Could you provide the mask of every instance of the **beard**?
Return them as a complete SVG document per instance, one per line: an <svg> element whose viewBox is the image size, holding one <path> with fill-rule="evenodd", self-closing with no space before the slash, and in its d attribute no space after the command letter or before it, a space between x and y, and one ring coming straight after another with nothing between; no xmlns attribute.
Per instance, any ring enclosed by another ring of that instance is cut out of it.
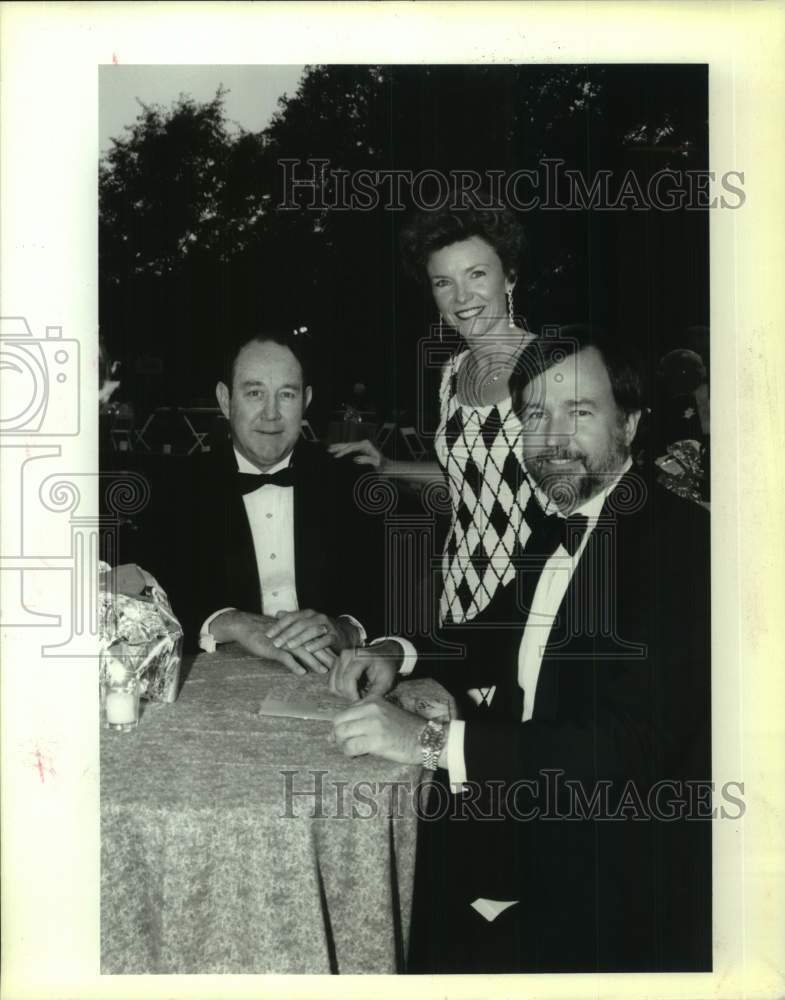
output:
<svg viewBox="0 0 785 1000"><path fill-rule="evenodd" d="M621 427L602 453L591 456L568 447L546 450L526 459L526 467L532 479L553 504L567 515L607 488L620 471L629 456L629 449L625 442ZM548 463L553 460L569 460L570 464L562 470L555 469Z"/></svg>

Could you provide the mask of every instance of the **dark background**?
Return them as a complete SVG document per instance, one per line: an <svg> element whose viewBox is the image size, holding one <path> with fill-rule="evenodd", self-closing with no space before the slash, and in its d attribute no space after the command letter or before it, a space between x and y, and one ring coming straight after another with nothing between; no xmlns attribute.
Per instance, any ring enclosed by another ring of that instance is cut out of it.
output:
<svg viewBox="0 0 785 1000"><path fill-rule="evenodd" d="M204 105L183 97L169 108L147 107L114 144L100 166L100 334L107 356L120 362L121 386L113 400L131 402L138 422L154 407L211 404L225 341L239 331L267 325L306 326L319 362L311 421L321 431L331 411L349 399L353 382L363 381L380 417L415 423L418 403L418 343L437 318L430 296L403 274L396 241L407 211L282 211L282 158L326 158L332 169L512 171L537 168L542 158L559 158L589 181L598 170L613 171L612 190L632 168L644 190L650 174L667 167L680 171L708 169L708 70L703 65L481 66L307 66L296 96L283 100L272 124L261 133L238 132L226 120L221 93ZM536 332L544 325L590 320L607 326L636 345L653 375L659 356L675 346L696 348L708 363L708 210L549 210L542 208L520 213L529 246L516 291L516 309ZM423 389L425 432L436 423L436 377L432 372Z"/></svg>

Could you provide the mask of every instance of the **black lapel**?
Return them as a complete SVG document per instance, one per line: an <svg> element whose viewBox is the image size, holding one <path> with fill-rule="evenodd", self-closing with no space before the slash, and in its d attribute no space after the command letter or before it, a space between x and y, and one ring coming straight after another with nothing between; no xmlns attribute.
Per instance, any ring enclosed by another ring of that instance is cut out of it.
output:
<svg viewBox="0 0 785 1000"><path fill-rule="evenodd" d="M307 442L302 441L296 446L293 458L296 468L296 483L294 487L294 536L295 570L299 608L313 608L322 609L320 582L323 572L325 550L331 542L327 534L330 529L324 506L329 491L327 482L320 482L318 456ZM331 530L338 531L338 525L332 525Z"/></svg>
<svg viewBox="0 0 785 1000"><path fill-rule="evenodd" d="M632 470L623 476L604 504L597 523L588 540L560 606L557 625L552 629L542 662L536 690L535 718L551 721L558 716L560 683L572 666L585 672L587 663L594 657L614 659L624 656L635 657L640 651L638 645L625 637L625 624L619 616L620 587L627 576L624 567L633 556L629 534L630 516L640 511L647 497L647 486L641 477Z"/></svg>
<svg viewBox="0 0 785 1000"><path fill-rule="evenodd" d="M222 497L223 519L224 524L222 561L226 583L226 592L235 606L242 610L261 612L262 602L253 538L242 495L234 486L233 479L238 471L233 449L228 454L221 463L221 477L220 490Z"/></svg>

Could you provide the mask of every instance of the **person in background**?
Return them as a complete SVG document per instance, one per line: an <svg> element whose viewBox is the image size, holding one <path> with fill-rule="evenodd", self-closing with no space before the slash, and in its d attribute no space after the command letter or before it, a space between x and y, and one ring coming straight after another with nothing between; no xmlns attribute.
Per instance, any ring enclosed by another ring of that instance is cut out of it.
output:
<svg viewBox="0 0 785 1000"><path fill-rule="evenodd" d="M674 349L660 359L658 374L659 400L655 413L658 446L656 463L661 471L660 481L668 488L699 502L708 502L710 495L710 400L707 368L699 354L689 349Z"/></svg>
<svg viewBox="0 0 785 1000"><path fill-rule="evenodd" d="M677 349L669 352L660 359L658 373L667 411L663 414L662 434L667 444L680 440L695 440L707 443L710 431L710 410L708 376L705 364L699 355L693 351L685 349Z"/></svg>

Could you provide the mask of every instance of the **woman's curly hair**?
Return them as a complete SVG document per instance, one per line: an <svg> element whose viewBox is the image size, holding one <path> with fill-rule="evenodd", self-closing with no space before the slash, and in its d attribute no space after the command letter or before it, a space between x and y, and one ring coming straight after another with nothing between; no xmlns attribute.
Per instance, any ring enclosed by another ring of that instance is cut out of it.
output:
<svg viewBox="0 0 785 1000"><path fill-rule="evenodd" d="M476 236L488 243L499 257L506 276L514 277L518 272L520 258L525 248L525 238L523 228L514 213L508 207L484 208L471 206L456 208L450 205L442 209L419 212L403 229L399 238L405 270L416 280L427 283L427 261L433 253L450 245Z"/></svg>

